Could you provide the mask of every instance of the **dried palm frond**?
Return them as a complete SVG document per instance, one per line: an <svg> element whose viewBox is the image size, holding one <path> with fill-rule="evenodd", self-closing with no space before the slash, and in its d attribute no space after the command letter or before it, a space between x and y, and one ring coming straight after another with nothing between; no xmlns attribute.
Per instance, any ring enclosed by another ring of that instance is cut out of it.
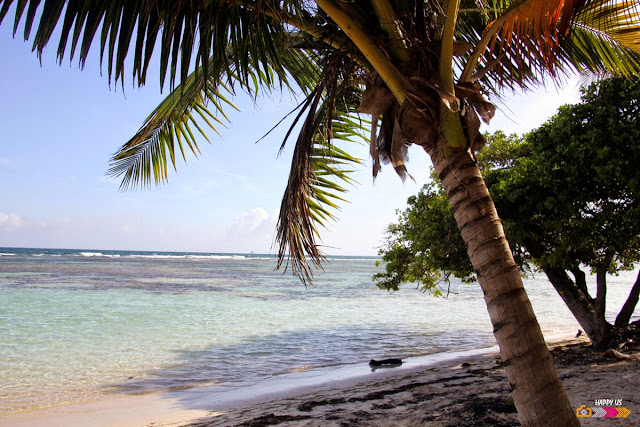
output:
<svg viewBox="0 0 640 427"><path fill-rule="evenodd" d="M370 136L369 140L370 146L369 152L372 160L372 170L373 178L376 178L381 169L380 159L381 160L378 144L378 122L383 114L395 103L395 99L392 93L383 83L377 75L373 82L369 83L362 96L358 110L371 115L372 119Z"/></svg>
<svg viewBox="0 0 640 427"><path fill-rule="evenodd" d="M304 112L306 117L299 132L295 147L287 186L282 200L276 232L276 241L279 247L277 269L287 262L285 269L290 265L294 274L300 277L304 283L312 283L312 266L320 269L324 256L315 241L319 234L318 226L325 226L327 221L336 219L331 211L339 208L337 203L347 201L341 196L346 190L342 184L354 184L351 177L352 167L362 162L336 146L336 141L353 142L365 139L366 123L359 120L354 111L361 97L346 80L351 64L341 55L328 58L328 64L315 89L307 98L285 138L284 142Z"/></svg>

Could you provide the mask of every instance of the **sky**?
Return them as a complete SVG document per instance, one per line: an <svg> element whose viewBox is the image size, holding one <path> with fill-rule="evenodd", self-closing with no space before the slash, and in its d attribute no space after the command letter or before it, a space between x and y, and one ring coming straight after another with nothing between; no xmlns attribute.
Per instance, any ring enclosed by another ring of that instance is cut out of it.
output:
<svg viewBox="0 0 640 427"><path fill-rule="evenodd" d="M56 63L54 42L46 49L41 62L31 50L31 44L11 35L12 20L8 18L0 28L0 180L0 247L18 247L243 253L277 253L273 238L281 198L286 186L294 139L280 157L278 151L287 127L283 126L260 142L255 142L297 104L290 94L277 93L254 102L245 95L233 99L241 112L229 112L230 123L219 129L220 136L209 133L211 144L202 139L199 159L189 158L171 173L168 184L146 190L120 191L118 180L106 176L110 156L135 133L164 96L152 71L146 86L138 89L127 79L124 86L111 84L101 72L97 54L90 57L84 70L66 58L62 65ZM417 193L428 180L430 160L420 147L411 147L407 167L414 180L401 181L391 167L384 168L373 183L367 146L353 144L353 153L366 161L355 177L359 184L349 188L348 201L336 215L338 220L322 230L320 243L327 254L346 255L375 255L384 242L384 229L396 219L396 210L405 208L407 197ZM571 79L561 91L552 86L525 94L508 94L498 106L499 110L490 126L483 125L482 131L526 132L542 124L563 104L578 102L579 96L578 79Z"/></svg>

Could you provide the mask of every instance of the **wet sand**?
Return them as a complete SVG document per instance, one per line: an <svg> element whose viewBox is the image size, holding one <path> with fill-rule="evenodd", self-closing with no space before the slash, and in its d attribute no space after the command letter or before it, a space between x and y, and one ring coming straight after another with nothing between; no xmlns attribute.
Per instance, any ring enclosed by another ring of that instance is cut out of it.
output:
<svg viewBox="0 0 640 427"><path fill-rule="evenodd" d="M313 385L296 385L289 382L287 387L280 387L277 382L248 390L232 390L225 396L203 388L142 396L126 396L110 400L24 413L0 418L0 426L154 426L302 426L414 426L418 425L441 426L507 426L518 425L516 409L508 404L509 388L499 355L494 351L420 366L404 366L399 369L383 369L369 375L351 376L347 379L331 378ZM581 418L582 423L587 426L612 422L620 426L640 426L640 362L636 360L619 360L605 357L602 352L592 350L580 339L550 345L558 371L574 408L584 405L591 407L596 399L616 399L631 412L627 417L610 420L599 418Z"/></svg>
<svg viewBox="0 0 640 427"><path fill-rule="evenodd" d="M432 426L510 426L519 425L515 408L507 403L510 388L497 353L485 356L460 360L455 364L431 367L400 376L392 375L386 378L343 388L336 388L263 403L254 406L235 409L189 424L196 427L213 426L264 426L271 425L294 426ZM612 422L621 426L640 426L640 362L605 358L602 353L585 347L584 343L567 343L552 346L557 368L574 408L584 405L591 407L596 399L620 399L630 413L626 418L611 419L595 418L581 418L582 424L588 426Z"/></svg>

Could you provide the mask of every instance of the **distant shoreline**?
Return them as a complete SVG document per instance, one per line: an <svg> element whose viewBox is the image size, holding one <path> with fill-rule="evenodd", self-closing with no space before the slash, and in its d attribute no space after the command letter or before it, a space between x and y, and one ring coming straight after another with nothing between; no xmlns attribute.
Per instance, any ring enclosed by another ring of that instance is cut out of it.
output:
<svg viewBox="0 0 640 427"><path fill-rule="evenodd" d="M36 254L49 255L53 254L95 256L103 256L107 257L115 255L127 256L128 255L133 256L137 255L150 257L154 255L163 256L161 255L169 256L173 255L178 256L208 257L225 256L234 256L252 258L260 258L277 259L277 254L259 253L251 252L247 253L241 252L212 252L190 251L150 250L126 250L79 248L42 248L20 247L0 247L0 257L5 256ZM381 257L374 255L338 255L326 254L328 261L344 259L379 260Z"/></svg>

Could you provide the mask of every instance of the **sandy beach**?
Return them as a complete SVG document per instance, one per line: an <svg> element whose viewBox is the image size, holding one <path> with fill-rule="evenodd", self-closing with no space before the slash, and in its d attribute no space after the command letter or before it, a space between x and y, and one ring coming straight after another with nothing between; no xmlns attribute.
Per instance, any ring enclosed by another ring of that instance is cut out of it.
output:
<svg viewBox="0 0 640 427"><path fill-rule="evenodd" d="M334 378L316 385L278 387L277 382L270 383L269 388L255 388L247 393L230 392L226 397L213 399L206 388L201 388L142 396L127 396L115 399L0 417L0 426L186 426L342 426L505 426L518 425L516 409L508 404L509 387L497 352L489 352L421 366L379 370L373 375L356 376L348 379ZM640 425L640 398L637 393L640 380L640 362L636 360L622 360L611 358L586 346L584 340L570 340L550 345L558 370L574 407L597 408L599 399L612 399L610 406L629 410L615 420L592 417L580 418L583 425L607 425L613 421L616 425L635 426Z"/></svg>

